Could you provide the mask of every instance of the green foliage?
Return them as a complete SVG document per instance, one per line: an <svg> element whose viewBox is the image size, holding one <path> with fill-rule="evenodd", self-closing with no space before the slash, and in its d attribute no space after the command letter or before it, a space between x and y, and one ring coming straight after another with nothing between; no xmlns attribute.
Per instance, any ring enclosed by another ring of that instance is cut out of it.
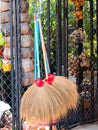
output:
<svg viewBox="0 0 98 130"><path fill-rule="evenodd" d="M83 23L83 30L85 34L86 40L83 44L83 51L87 53L89 56L90 54L90 6L89 2L91 2L87 0L86 2L85 0L85 3L83 7L83 16L84 14ZM50 43L52 44L50 44L52 52L51 50L51 57L53 60L54 56L53 52L55 51L56 35L56 16L57 18L56 13L56 0L50 0L51 5L50 6L50 39L51 37ZM70 34L75 28L75 16L74 18L73 14L75 10L75 7L73 3L74 2L68 1L68 29ZM45 0L43 0L42 7L42 11L40 15L41 19L42 19L43 31L45 41L47 41L47 1ZM28 0L29 2L30 7L29 9L29 13L31 18L31 22L30 22L33 29L34 25L34 20L33 22L34 12L36 11L40 11L40 0L35 0L31 1L33 0ZM74 47L72 43L69 39L68 44L69 47L68 52L69 50L68 56L71 57L72 55L76 55L77 53L77 49L75 45ZM94 10L93 19L94 23L93 24L95 33L96 31L96 0L92 0L94 1L94 6L93 4ZM94 38L93 42L94 46L94 58L96 59L97 54L96 51L96 34L94 34L93 38Z"/></svg>
<svg viewBox="0 0 98 130"><path fill-rule="evenodd" d="M4 40L2 32L0 32L0 46L4 46L5 42L5 40Z"/></svg>
<svg viewBox="0 0 98 130"><path fill-rule="evenodd" d="M75 20L73 14L75 10L75 6L74 5L71 1L68 1L68 27L74 27L75 25Z"/></svg>
<svg viewBox="0 0 98 130"><path fill-rule="evenodd" d="M0 70L1 70L3 65L2 58L0 58Z"/></svg>

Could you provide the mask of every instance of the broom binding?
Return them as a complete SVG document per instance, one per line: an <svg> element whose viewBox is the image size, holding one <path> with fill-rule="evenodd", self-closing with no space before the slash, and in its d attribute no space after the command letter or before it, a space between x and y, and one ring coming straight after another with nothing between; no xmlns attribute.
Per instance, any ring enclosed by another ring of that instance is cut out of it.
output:
<svg viewBox="0 0 98 130"><path fill-rule="evenodd" d="M39 88L44 86L44 81L42 81L39 77L36 81L36 84Z"/></svg>
<svg viewBox="0 0 98 130"><path fill-rule="evenodd" d="M45 82L46 82L50 85L52 85L53 80L54 82L55 75L51 74L48 74L48 76L45 80Z"/></svg>

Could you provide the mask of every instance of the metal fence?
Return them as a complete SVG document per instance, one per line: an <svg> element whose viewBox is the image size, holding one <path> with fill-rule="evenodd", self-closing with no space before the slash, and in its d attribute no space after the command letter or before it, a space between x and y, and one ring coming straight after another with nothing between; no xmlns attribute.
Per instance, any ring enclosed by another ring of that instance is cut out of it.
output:
<svg viewBox="0 0 98 130"><path fill-rule="evenodd" d="M57 128L58 130L63 128L67 129L71 129L71 128L81 124L98 120L98 100L97 102L98 96L98 1L96 0L84 1L83 5L79 6L79 10L83 12L83 18L78 17L78 21L76 15L77 11L78 11L74 3L72 5L66 0L55 0L54 5L51 5L52 1L48 0L46 2L46 21L47 25L42 25L46 26L45 33L47 32L46 41L47 50L50 63L50 68L51 66L52 73L56 73L58 75L62 75L75 80L78 86L78 91L80 95L80 103L76 111L69 111L69 112L66 118L61 120L62 121L57 122ZM0 99L10 104L11 105L12 119L12 126L13 130L18 130L22 129L21 127L19 110L21 97L23 93L28 87L23 87L22 82L22 77L23 75L21 67L21 30L21 14L20 16L21 8L21 2L26 0L10 0L9 3L9 14L10 22L9 20L10 25L9 30L11 31L6 30L5 32L3 31L5 37L10 36L11 71L12 72L4 72L1 68L0 73ZM76 57L78 61L77 65L78 71L72 73L72 69L70 73L69 69L73 63L74 67L75 66L73 62L69 63L69 59ZM55 5L55 13L54 11L55 16L51 16L51 7ZM89 67L82 66L83 60L89 63ZM88 52L87 58L82 59L81 55ZM73 17L72 23L70 27L70 18ZM54 19L56 25L52 24L52 19ZM51 31L54 25L54 33ZM81 35L86 36L86 38L83 36L81 41ZM74 17L73 15L73 10L75 13ZM15 56L13 59L14 52L15 51ZM15 50L12 50L14 45ZM0 24L2 27L2 22ZM54 37L51 35L55 35ZM83 30L82 32L81 27ZM52 127L49 128L52 129Z"/></svg>

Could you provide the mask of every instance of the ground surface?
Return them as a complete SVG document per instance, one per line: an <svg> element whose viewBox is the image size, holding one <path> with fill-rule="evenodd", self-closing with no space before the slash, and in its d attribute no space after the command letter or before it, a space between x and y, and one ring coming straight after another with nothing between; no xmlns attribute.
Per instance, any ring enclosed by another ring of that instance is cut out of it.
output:
<svg viewBox="0 0 98 130"><path fill-rule="evenodd" d="M96 123L88 124L80 126L77 127L72 129L73 130L98 130L98 122L94 122Z"/></svg>

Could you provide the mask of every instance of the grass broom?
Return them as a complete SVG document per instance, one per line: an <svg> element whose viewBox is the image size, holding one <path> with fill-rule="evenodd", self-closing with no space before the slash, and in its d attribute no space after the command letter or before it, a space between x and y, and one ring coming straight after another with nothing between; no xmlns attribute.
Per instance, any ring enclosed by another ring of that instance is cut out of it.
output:
<svg viewBox="0 0 98 130"><path fill-rule="evenodd" d="M38 79L24 94L21 101L21 105L20 110L21 118L26 120L26 121L39 124L39 125L45 123L43 124L48 124L52 122L53 119L57 120L66 115L68 110L72 108L75 108L77 103L78 97L77 91L76 90L76 86L75 84L64 77L64 80L62 76L61 77L63 81L63 84L57 83L57 82L55 83L56 76L49 74L49 69L47 66L47 61L45 46L41 46L43 47L44 61L46 73L46 79L43 81L38 78ZM42 31L40 22L39 21L41 37L42 45L44 40L43 39ZM35 27L35 31L36 33L36 29ZM34 24L37 25L37 24L38 23ZM75 98L72 97L76 96L75 97ZM36 22L38 22L37 20ZM37 58L37 55L36 56Z"/></svg>
<svg viewBox="0 0 98 130"><path fill-rule="evenodd" d="M62 108L62 114L63 116L66 115L67 112L65 108L71 109L75 109L77 108L77 104L79 100L79 96L77 90L77 86L74 82L70 80L65 77L61 76L55 76L51 74L50 73L49 63L48 62L46 50L43 36L42 31L41 21L39 19L40 31L42 42L42 44L43 54L45 58L43 59L46 59L46 63L47 67L46 67L47 69L46 74L47 72L45 81L49 84L51 85L59 91L62 96L63 94L64 100L61 100L62 103L63 101L63 105L64 111ZM67 99L67 103L65 102L66 100ZM68 97L68 99L66 98Z"/></svg>
<svg viewBox="0 0 98 130"><path fill-rule="evenodd" d="M61 100L63 97L54 87L50 87L52 86L46 83L48 82L44 82L44 85L41 86L41 88L38 87L38 84L36 84L36 80L35 82L25 93L22 98L21 103L20 111L21 115L21 118L24 119L29 122L40 124L48 124L55 118L59 118L59 115L61 115L62 107L63 103L62 104ZM60 108L58 109L61 109L60 111L56 108L58 108L58 103L56 102L60 102L59 103ZM34 48L36 53L36 51L38 49ZM36 58L37 56L35 53L35 56ZM41 82L43 83L43 81L40 81L41 84ZM36 59L35 57L35 61L36 62ZM36 74L35 72L34 76ZM35 64L35 65L36 66L36 63ZM37 68L35 67L35 69ZM35 31L36 33L36 30Z"/></svg>
<svg viewBox="0 0 98 130"><path fill-rule="evenodd" d="M60 102L59 98L56 98L55 99L55 95L60 96L58 95L57 95L55 91L57 91L53 88L49 87L49 85L48 84L43 82L40 78L40 73L39 60L38 39L39 39L38 35L38 31L37 20L35 17L35 45L34 49L35 55L34 60L35 58L34 65L35 70L34 68L35 83L24 93L24 94L21 101L20 112L21 119L23 119L29 122L40 123L41 125L43 121L44 122L49 123L52 118L53 120L54 112L52 107L54 107L57 100L58 99L59 103ZM51 92L54 93L53 96L52 95ZM58 113L57 109L55 112ZM51 98L52 96L52 99Z"/></svg>

